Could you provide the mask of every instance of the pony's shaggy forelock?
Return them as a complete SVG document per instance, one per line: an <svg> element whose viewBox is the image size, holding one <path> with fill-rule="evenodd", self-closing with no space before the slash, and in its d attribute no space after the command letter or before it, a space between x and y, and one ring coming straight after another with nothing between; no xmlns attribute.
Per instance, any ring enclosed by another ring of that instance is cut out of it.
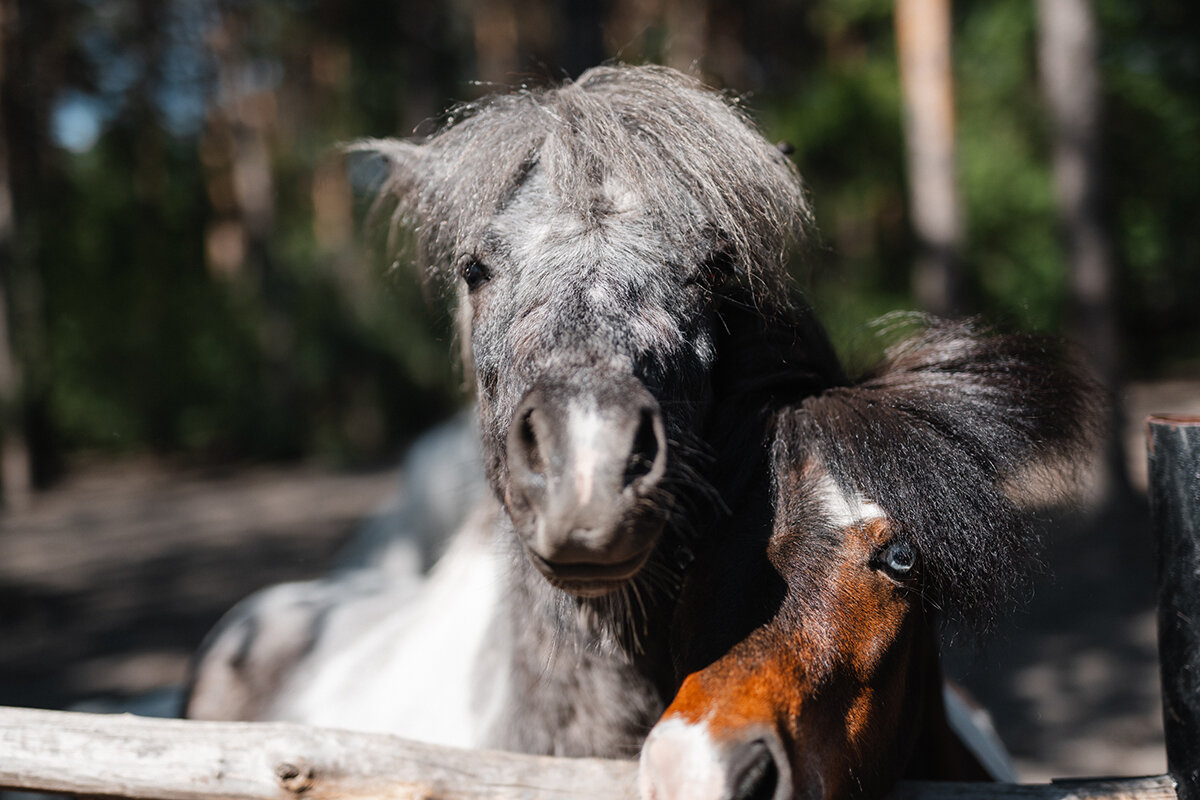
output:
<svg viewBox="0 0 1200 800"><path fill-rule="evenodd" d="M434 275L446 275L455 258L474 251L488 223L502 209L533 168L541 170L563 205L587 220L605 212L603 185L610 181L630 193L684 260L700 261L719 250L760 300L782 299L785 285L785 261L790 245L801 236L811 217L798 173L787 158L763 138L739 106L689 76L661 66L624 67L607 66L590 69L573 82L556 88L520 89L452 109L447 125L424 142L366 139L349 149L380 153L390 161L390 175L381 191L397 203L392 222L416 227L423 260Z"/></svg>
<svg viewBox="0 0 1200 800"><path fill-rule="evenodd" d="M776 442L776 464L795 464L815 454L845 491L862 495L882 506L896 533L919 550L921 594L943 616L983 630L1021 594L1037 551L1039 529L1030 500L1070 500L1078 465L1098 441L1102 391L1060 344L1039 335L992 335L972 321L956 322L923 319L925 327L891 347L883 364L853 386L835 388L805 400L797 409L782 416ZM1025 482L1039 482L1039 491L1030 491Z"/></svg>

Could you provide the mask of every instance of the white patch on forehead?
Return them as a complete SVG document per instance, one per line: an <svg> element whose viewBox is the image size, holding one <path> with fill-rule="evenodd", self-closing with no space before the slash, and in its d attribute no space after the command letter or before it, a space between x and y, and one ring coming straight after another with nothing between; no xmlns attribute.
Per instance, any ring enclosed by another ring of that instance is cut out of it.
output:
<svg viewBox="0 0 1200 800"><path fill-rule="evenodd" d="M883 519L887 516L879 505L856 492L845 492L830 475L822 469L817 477L814 491L815 495L820 501L823 511L829 521L835 528L842 529L848 528L878 519Z"/></svg>
<svg viewBox="0 0 1200 800"><path fill-rule="evenodd" d="M640 352L655 350L670 350L682 345L685 338L677 322L667 311L659 307L647 306L631 317L630 326L634 349Z"/></svg>
<svg viewBox="0 0 1200 800"><path fill-rule="evenodd" d="M518 263L529 263L531 259L541 259L546 257L549 249L566 241L577 239L584 229L583 221L580 216L546 190L544 177L536 172L527 184L497 216L491 226L492 233L504 241Z"/></svg>
<svg viewBox="0 0 1200 800"><path fill-rule="evenodd" d="M609 176L604 182L602 189L611 204L613 212L619 214L629 213L638 209L640 204L638 195L630 186Z"/></svg>
<svg viewBox="0 0 1200 800"><path fill-rule="evenodd" d="M537 172L490 224L489 238L493 243L496 273L509 281L503 296L512 321L504 334L517 352L547 355L538 339L553 328L583 340L588 338L639 359L651 354L664 359L689 344L685 329L702 310L700 300L680 287L684 279L680 249L645 215L640 193L622 181L609 177L600 189L613 207L596 221L585 218L578 206L563 202L545 184L545 178ZM710 359L706 340L696 342L700 357ZM541 306L536 318L528 318L529 309ZM578 310L587 315L583 320L573 316Z"/></svg>
<svg viewBox="0 0 1200 800"><path fill-rule="evenodd" d="M574 253L585 238L582 223L575 215L548 210L534 219L524 219L510 231L501 230L517 262L527 264L540 264L563 258L564 253Z"/></svg>
<svg viewBox="0 0 1200 800"><path fill-rule="evenodd" d="M644 800L720 800L725 794L726 782L720 754L705 723L689 723L678 717L671 717L655 725L646 741L640 758L638 780L640 797Z"/></svg>
<svg viewBox="0 0 1200 800"><path fill-rule="evenodd" d="M616 305L616 298L613 296L609 286L603 283L597 282L588 287L586 294L588 300L594 307L605 308L611 308Z"/></svg>
<svg viewBox="0 0 1200 800"><path fill-rule="evenodd" d="M567 426L568 440L572 443L575 487L578 501L581 505L589 502L593 493L596 468L599 458L602 437L606 429L598 410L593 406L572 406L568 411L568 422Z"/></svg>
<svg viewBox="0 0 1200 800"><path fill-rule="evenodd" d="M490 230L504 242L513 262L519 265L534 265L541 280L564 271L573 280L579 266L588 265L625 272L624 265L639 265L638 270L665 262L669 255L666 238L641 213L639 194L620 181L610 178L600 188L610 207L608 216L621 216L621 220L597 226L591 217L583 213L576 199L566 200L556 195L546 184L546 179L539 171L535 173L509 204L494 220Z"/></svg>

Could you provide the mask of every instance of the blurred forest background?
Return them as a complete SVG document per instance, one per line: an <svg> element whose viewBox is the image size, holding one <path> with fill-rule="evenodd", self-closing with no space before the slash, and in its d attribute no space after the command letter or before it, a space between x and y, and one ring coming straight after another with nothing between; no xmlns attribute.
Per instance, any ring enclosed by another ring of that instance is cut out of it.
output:
<svg viewBox="0 0 1200 800"><path fill-rule="evenodd" d="M1145 412L1200 409L1200 3L1183 0L106 0L0 0L0 424L4 510L0 524L0 704L60 707L99 697L123 699L180 685L200 636L236 601L264 584L321 576L379 498L396 497L395 456L420 431L468 402L445 299L428 296L415 271L387 251L384 232L366 222L371 199L352 183L336 145L360 137L429 134L447 106L506 86L562 80L604 60L663 62L693 72L741 97L770 139L788 141L810 189L819 234L794 261L795 274L842 349L870 355L870 320L895 308L980 313L1004 325L1074 337L1127 410L1124 437L1114 436L1092 515L1051 523L1046 572L1025 615L1014 614L987 651L951 655L950 670L988 705L1026 777L1163 772L1151 550L1145 503L1128 487L1126 465L1144 464L1138 428Z"/></svg>
<svg viewBox="0 0 1200 800"><path fill-rule="evenodd" d="M1010 325L1078 335L1108 379L1200 375L1200 5L1182 0L1063 2L1024 0L960 0L952 5L950 70L920 72L941 39L926 15L946 2L731 0L354 0L0 0L0 391L8 494L48 484L80 453L155 452L221 460L317 457L339 464L366 463L396 453L400 444L465 401L445 303L426 295L411 269L393 265L377 234L361 224L368 201L353 192L335 144L359 137L428 134L447 105L508 85L563 79L606 59L671 63L742 96L770 138L790 142L815 204L819 240L794 267L838 342L857 343L869 318L898 307L979 312ZM921 164L948 154L953 166L922 201ZM1059 82L1055 91L1055 53L1076 53ZM1084 15L1055 29L1054 6ZM925 101L922 85L953 77ZM948 150L918 153L941 135Z"/></svg>

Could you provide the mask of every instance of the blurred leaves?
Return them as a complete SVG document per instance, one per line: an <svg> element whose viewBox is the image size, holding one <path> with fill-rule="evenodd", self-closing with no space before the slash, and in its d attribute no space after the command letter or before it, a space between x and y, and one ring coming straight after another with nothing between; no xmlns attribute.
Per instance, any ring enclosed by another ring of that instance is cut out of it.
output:
<svg viewBox="0 0 1200 800"><path fill-rule="evenodd" d="M744 95L770 138L790 141L809 187L820 232L795 268L837 341L854 346L871 339L864 322L894 308L911 308L910 273L916 248L907 220L901 112L891 2L661 2L638 5L614 0L592 15L550 0L436 4L375 0L341 4L332 0L25 0L21 31L38 39L35 69L42 112L32 118L45 164L18 202L18 222L37 239L31 254L43 285L50 418L64 449L159 449L224 457L289 457L318 454L348 462L377 457L465 400L447 302L429 297L409 264L394 265L378 231L364 224L366 199L353 196L333 147L351 138L428 132L443 106L481 93L473 79L514 83L532 76L558 76L564 43L602 40L576 28L601 22L609 57L698 58L702 73ZM1200 367L1200 338L1193 311L1200 303L1200 7L1180 1L1099 0L1105 87L1108 208L1121 262L1120 299L1130 372ZM968 280L974 308L1022 327L1061 331L1069 300L1053 204L1045 113L1037 86L1034 8L1029 0L963 0L955 4L955 69L960 178L966 210ZM518 73L488 74L496 64L516 64Z"/></svg>

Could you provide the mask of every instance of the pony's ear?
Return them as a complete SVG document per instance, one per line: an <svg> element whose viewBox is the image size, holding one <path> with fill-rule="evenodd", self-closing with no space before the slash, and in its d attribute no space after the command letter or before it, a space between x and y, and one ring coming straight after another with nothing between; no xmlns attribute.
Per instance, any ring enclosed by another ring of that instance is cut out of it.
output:
<svg viewBox="0 0 1200 800"><path fill-rule="evenodd" d="M351 182L354 187L365 192L376 193L393 191L403 186L407 187L421 182L420 176L424 171L424 147L411 141L396 139L368 138L342 145L340 149L347 156Z"/></svg>
<svg viewBox="0 0 1200 800"><path fill-rule="evenodd" d="M347 169L351 186L362 195L374 198L368 219L372 223L385 222L387 231L387 249L392 254L407 247L400 233L407 228L420 231L415 239L417 260L425 265L424 273L427 278L439 273L431 265L434 239L444 234L443 226L433 226L434 234L420 230L425 219L449 216L447 210L437 208L437 199L440 195L438 159L430 153L430 146L400 139L363 139L341 146L347 160Z"/></svg>

